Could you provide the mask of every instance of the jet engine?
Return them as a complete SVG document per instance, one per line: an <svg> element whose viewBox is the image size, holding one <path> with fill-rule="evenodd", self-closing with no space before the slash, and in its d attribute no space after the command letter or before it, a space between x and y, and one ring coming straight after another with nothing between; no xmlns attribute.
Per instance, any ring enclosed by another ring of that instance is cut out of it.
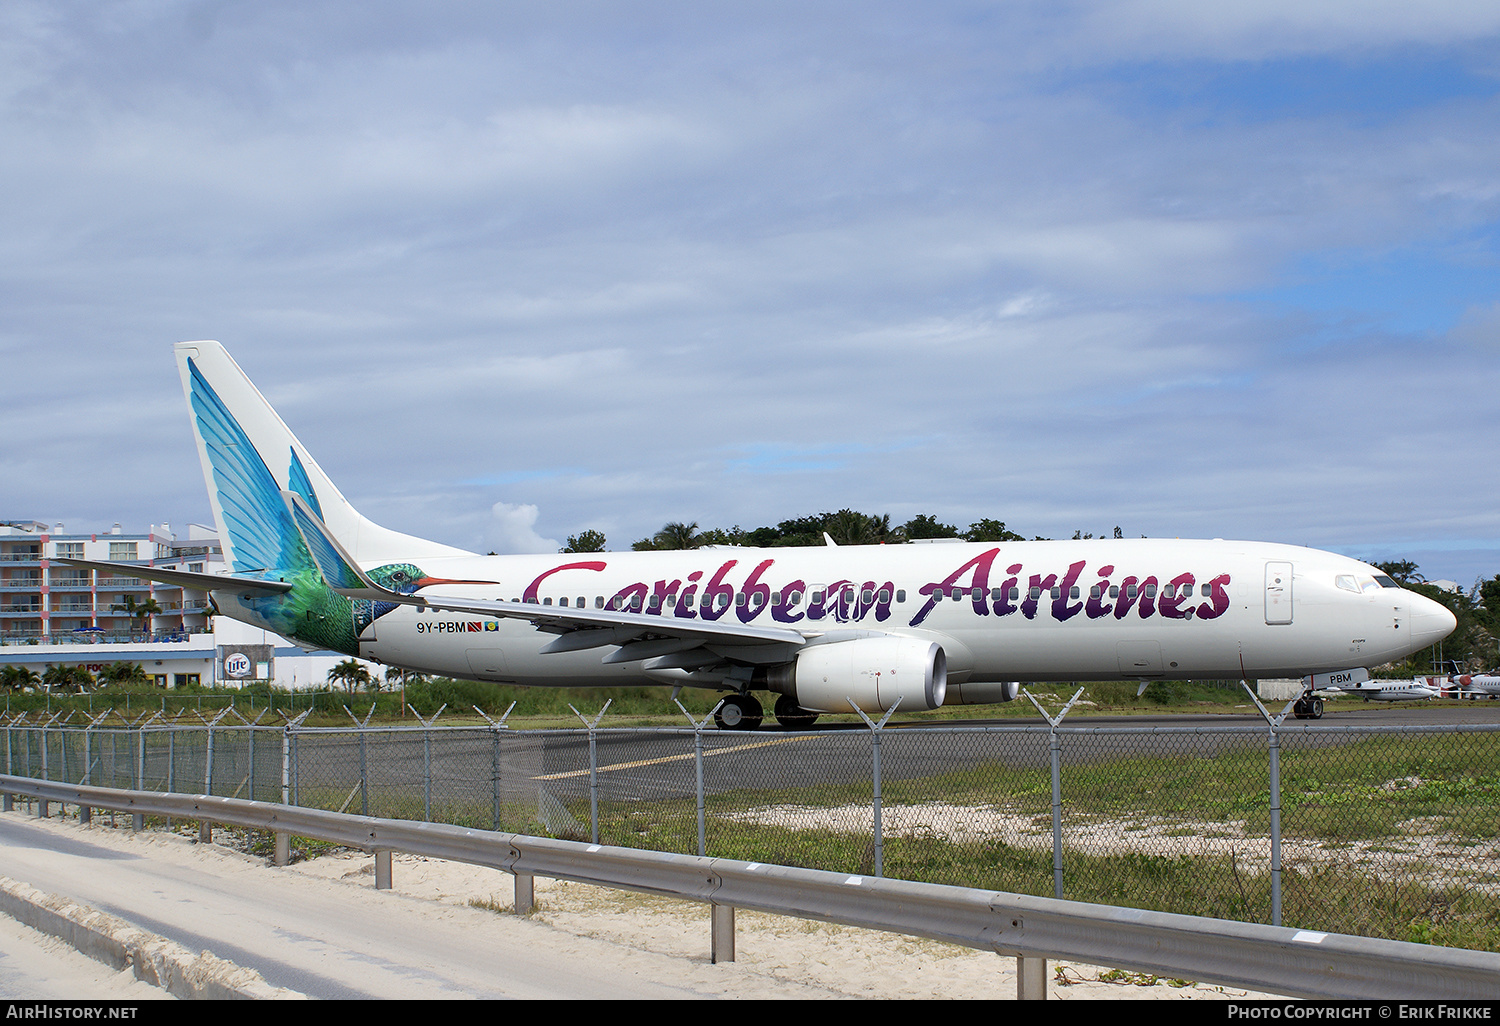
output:
<svg viewBox="0 0 1500 1026"><path fill-rule="evenodd" d="M866 712L885 712L900 698L900 709L907 711L935 709L943 705L947 684L947 661L943 648L935 642L905 637L877 637L810 645L802 650L795 661L769 669L766 686L771 691L788 696L803 709L819 712L849 712L857 708Z"/></svg>
<svg viewBox="0 0 1500 1026"><path fill-rule="evenodd" d="M961 684L954 684L949 687L945 701L947 705L986 704L996 704L1015 700L1019 693L1020 681L967 681Z"/></svg>

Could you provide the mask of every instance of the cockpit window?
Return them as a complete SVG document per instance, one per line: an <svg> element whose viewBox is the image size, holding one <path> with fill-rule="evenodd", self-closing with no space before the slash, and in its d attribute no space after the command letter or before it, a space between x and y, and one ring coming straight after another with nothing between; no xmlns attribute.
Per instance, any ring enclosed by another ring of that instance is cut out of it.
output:
<svg viewBox="0 0 1500 1026"><path fill-rule="evenodd" d="M1338 575L1335 580L1336 587L1340 589L1358 594L1360 590L1354 575Z"/></svg>
<svg viewBox="0 0 1500 1026"><path fill-rule="evenodd" d="M1400 588L1401 585L1388 576L1378 573L1375 577L1376 582L1385 588Z"/></svg>

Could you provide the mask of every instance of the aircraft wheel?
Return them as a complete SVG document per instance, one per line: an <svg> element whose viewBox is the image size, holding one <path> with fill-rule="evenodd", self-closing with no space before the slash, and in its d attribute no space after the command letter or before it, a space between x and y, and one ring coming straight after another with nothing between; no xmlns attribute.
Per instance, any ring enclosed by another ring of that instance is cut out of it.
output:
<svg viewBox="0 0 1500 1026"><path fill-rule="evenodd" d="M774 707L774 715L779 724L786 728L794 730L810 728L816 721L819 714L805 709L796 704L789 696L783 695L778 697Z"/></svg>
<svg viewBox="0 0 1500 1026"><path fill-rule="evenodd" d="M715 714L715 721L720 730L756 730L761 726L763 719L763 709L759 701L749 695L734 694L728 697Z"/></svg>
<svg viewBox="0 0 1500 1026"><path fill-rule="evenodd" d="M1311 718L1316 719L1322 719L1324 712L1324 703L1322 699L1318 698L1313 701L1312 705Z"/></svg>

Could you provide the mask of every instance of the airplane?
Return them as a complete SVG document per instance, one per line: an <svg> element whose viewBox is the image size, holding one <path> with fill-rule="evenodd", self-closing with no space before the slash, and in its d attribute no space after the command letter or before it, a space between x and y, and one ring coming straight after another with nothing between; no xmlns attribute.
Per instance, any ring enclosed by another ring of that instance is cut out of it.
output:
<svg viewBox="0 0 1500 1026"><path fill-rule="evenodd" d="M1424 700L1442 696L1441 690L1420 678L1407 681L1373 679L1324 689L1343 694L1361 696L1366 700L1389 701L1403 701Z"/></svg>
<svg viewBox="0 0 1500 1026"><path fill-rule="evenodd" d="M1344 556L1302 547L1248 541L1133 539L975 543L767 548L708 547L694 550L486 556L379 527L356 512L219 342L178 342L175 353L229 575L128 566L129 574L209 591L219 611L302 644L424 673L532 686L664 686L704 688L726 693L714 716L720 729L756 729L765 715L756 691L775 695L774 717L786 727L808 727L821 713L913 711L1014 700L1020 681L1137 680L1281 677L1378 665L1427 647L1456 628L1454 616L1440 604L1405 590L1378 569ZM77 566L125 572L120 564L59 559Z"/></svg>
<svg viewBox="0 0 1500 1026"><path fill-rule="evenodd" d="M1481 697L1495 698L1500 696L1500 675L1489 674L1453 675L1448 679L1451 686L1456 689L1456 697L1476 698Z"/></svg>

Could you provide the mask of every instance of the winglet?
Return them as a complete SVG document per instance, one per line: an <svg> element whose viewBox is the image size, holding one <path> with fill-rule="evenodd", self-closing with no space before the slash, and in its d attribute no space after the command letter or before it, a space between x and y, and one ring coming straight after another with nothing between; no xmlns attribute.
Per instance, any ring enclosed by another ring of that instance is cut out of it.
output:
<svg viewBox="0 0 1500 1026"><path fill-rule="evenodd" d="M420 605L426 605L425 600L417 596L408 596L382 587L366 575L328 530L301 495L284 489L281 494L291 514L292 519L325 583L336 593L349 598Z"/></svg>

